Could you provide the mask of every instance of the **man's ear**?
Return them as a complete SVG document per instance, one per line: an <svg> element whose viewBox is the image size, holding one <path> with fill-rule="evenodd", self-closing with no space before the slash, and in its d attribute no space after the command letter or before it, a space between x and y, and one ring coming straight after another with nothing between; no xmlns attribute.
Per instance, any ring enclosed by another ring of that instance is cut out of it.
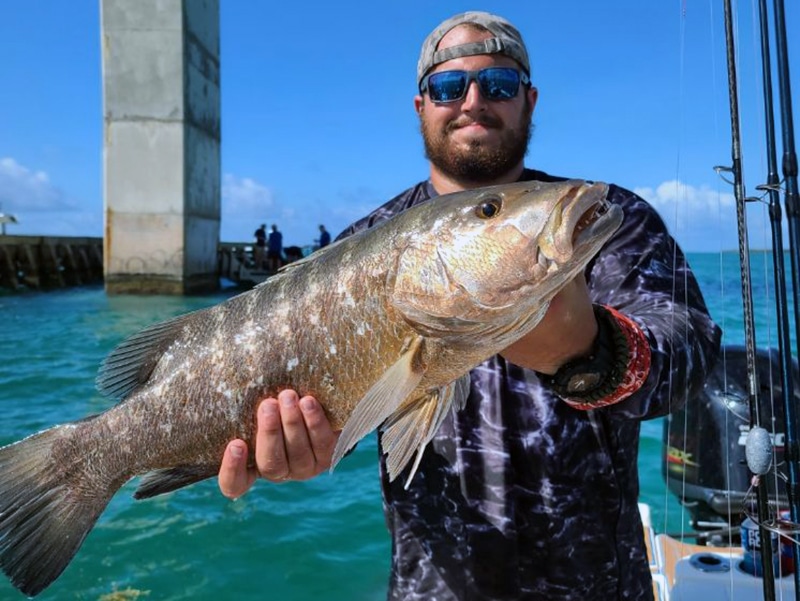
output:
<svg viewBox="0 0 800 601"><path fill-rule="evenodd" d="M535 86L531 86L527 91L531 115L532 115L535 109L538 98L538 90Z"/></svg>

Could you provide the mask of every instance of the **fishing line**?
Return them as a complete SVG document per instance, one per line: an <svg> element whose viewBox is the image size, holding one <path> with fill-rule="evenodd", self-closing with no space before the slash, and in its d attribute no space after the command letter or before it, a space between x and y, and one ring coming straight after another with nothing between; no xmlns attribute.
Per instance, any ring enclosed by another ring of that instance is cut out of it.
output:
<svg viewBox="0 0 800 601"><path fill-rule="evenodd" d="M679 211L681 205L680 188L681 160L682 141L684 116L683 107L685 100L685 71L686 5L684 0L681 6L678 17L678 112L677 143L675 173L675 191L673 207L673 217L676 230L681 222ZM671 376L668 381L667 396L670 404L665 423L665 437L667 441L671 440L671 433L673 428L672 407L673 381ZM669 511L670 493L669 486L664 487L664 507L662 532L669 532ZM681 539L685 536L686 510L685 504L680 504L680 525ZM686 451L685 444L688 432L688 415L684 412L683 419L683 425L684 457ZM681 497L686 499L686 470L681 474ZM677 272L677 246L673 251L671 268L673 275ZM671 297L675 301L677 283L673 279ZM674 309L670 316L670 325L674 329L675 318ZM673 363L673 344L670 349L670 364ZM668 448L664 450L668 454L672 451Z"/></svg>

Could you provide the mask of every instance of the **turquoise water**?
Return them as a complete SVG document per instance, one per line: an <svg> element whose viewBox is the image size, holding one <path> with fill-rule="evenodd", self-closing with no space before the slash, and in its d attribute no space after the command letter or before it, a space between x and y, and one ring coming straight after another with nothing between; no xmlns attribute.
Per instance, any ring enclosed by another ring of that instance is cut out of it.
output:
<svg viewBox="0 0 800 601"><path fill-rule="evenodd" d="M364 601L384 599L391 546L383 522L377 474L375 435L363 441L335 472L309 482L272 485L262 482L236 503L223 498L212 480L165 496L136 503L131 497L136 483L129 483L117 494L62 577L36 599L55 600L143 599L165 601L238 599ZM75 420L110 406L94 389L93 378L103 357L127 335L157 321L224 300L225 294L195 298L153 297L107 297L99 287L58 292L0 297L0 446L57 423ZM725 342L743 342L742 308L735 255L690 255L713 316L726 328ZM677 503L665 491L660 469L662 424L657 420L643 424L641 450L642 499L651 505L657 530L678 529L686 521ZM775 344L775 333L768 328L773 299L765 294L770 267L760 255L753 260L754 297L760 344ZM0 577L0 601L23 599L4 578Z"/></svg>

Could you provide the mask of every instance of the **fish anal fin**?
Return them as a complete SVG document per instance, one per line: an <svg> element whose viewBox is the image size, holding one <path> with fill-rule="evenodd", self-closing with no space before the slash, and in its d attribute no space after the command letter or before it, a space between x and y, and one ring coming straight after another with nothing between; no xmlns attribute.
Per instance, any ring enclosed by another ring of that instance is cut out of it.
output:
<svg viewBox="0 0 800 601"><path fill-rule="evenodd" d="M219 470L219 465L189 465L153 471L144 476L134 494L134 498L138 500L149 498L177 490L217 475Z"/></svg>
<svg viewBox="0 0 800 601"><path fill-rule="evenodd" d="M421 355L424 351L424 337L414 337L400 357L366 393L353 410L343 429L333 453L331 467L331 471L347 452L362 438L375 429L400 407L407 398L417 387L422 379L425 370Z"/></svg>

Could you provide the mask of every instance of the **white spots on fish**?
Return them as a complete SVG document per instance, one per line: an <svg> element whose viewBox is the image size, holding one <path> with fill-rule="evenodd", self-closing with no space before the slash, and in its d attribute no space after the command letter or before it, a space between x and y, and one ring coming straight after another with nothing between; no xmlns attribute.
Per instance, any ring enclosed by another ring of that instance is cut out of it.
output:
<svg viewBox="0 0 800 601"><path fill-rule="evenodd" d="M212 350L211 357L214 362L222 363L224 356L224 351L222 347L217 343Z"/></svg>
<svg viewBox="0 0 800 601"><path fill-rule="evenodd" d="M287 362L286 367L286 371L288 372L292 372L299 364L299 360L297 357L293 357Z"/></svg>
<svg viewBox="0 0 800 601"><path fill-rule="evenodd" d="M321 294L324 290L324 289L317 280L312 279L308 281L305 291L305 296L312 297Z"/></svg>
<svg viewBox="0 0 800 601"><path fill-rule="evenodd" d="M368 332L372 332L373 328L372 328L371 324L362 321L357 323L355 331L357 335L362 336L366 335Z"/></svg>
<svg viewBox="0 0 800 601"><path fill-rule="evenodd" d="M357 306L356 300L351 293L352 287L351 282L347 279L340 279L337 283L337 287L336 294L342 308L347 309L351 309Z"/></svg>
<svg viewBox="0 0 800 601"><path fill-rule="evenodd" d="M290 338L294 335L292 329L287 321L281 323L279 328L276 332L277 335L282 338Z"/></svg>
<svg viewBox="0 0 800 601"><path fill-rule="evenodd" d="M226 382L221 382L217 385L216 392L225 397L229 401L233 399L235 394L235 391L227 387Z"/></svg>
<svg viewBox="0 0 800 601"><path fill-rule="evenodd" d="M357 307L356 301L348 289L344 294L341 299L341 304L343 308L352 309Z"/></svg>
<svg viewBox="0 0 800 601"><path fill-rule="evenodd" d="M235 345L249 344L252 338L252 332L246 332L244 333L239 333L235 334L233 340Z"/></svg>
<svg viewBox="0 0 800 601"><path fill-rule="evenodd" d="M264 383L264 378L263 373L253 380L249 380L245 386L246 389L248 390L262 387Z"/></svg>
<svg viewBox="0 0 800 601"><path fill-rule="evenodd" d="M329 355L337 355L337 348L335 344L331 344L329 347L328 352Z"/></svg>

